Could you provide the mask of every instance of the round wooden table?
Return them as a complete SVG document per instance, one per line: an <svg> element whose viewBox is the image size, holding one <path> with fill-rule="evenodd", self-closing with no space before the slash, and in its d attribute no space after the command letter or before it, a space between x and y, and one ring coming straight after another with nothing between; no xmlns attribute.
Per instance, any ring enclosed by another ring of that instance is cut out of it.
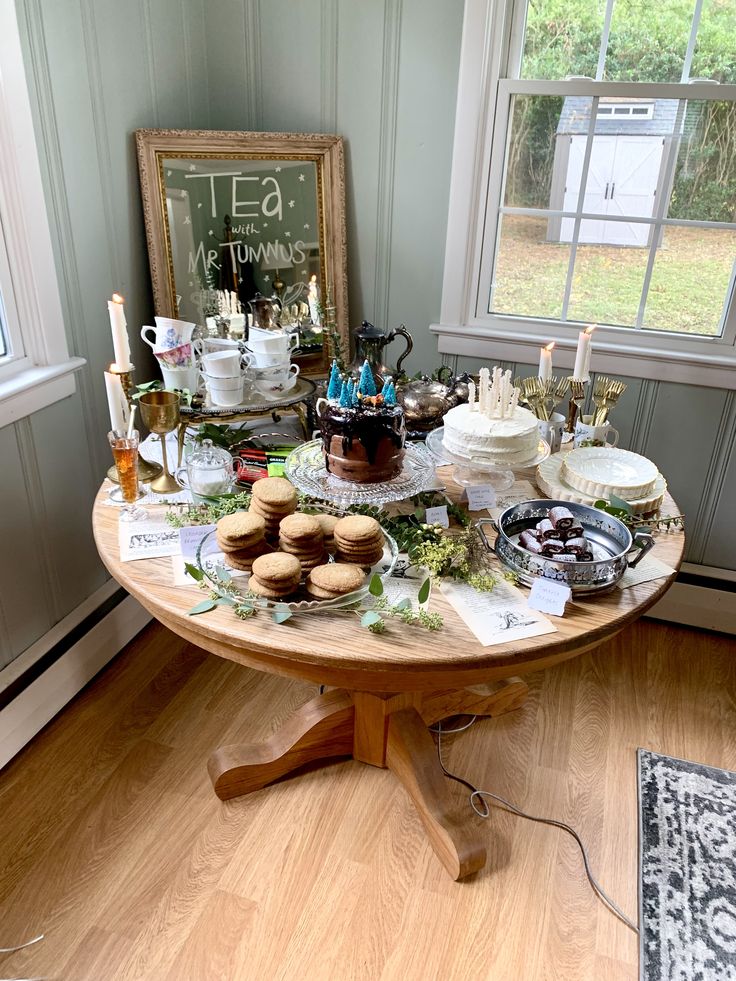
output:
<svg viewBox="0 0 736 981"><path fill-rule="evenodd" d="M351 615L334 612L296 616L280 626L263 614L241 622L226 606L196 617L187 614L199 598L195 588L173 586L170 557L121 563L119 550L117 509L103 504L108 489L104 484L94 505L93 524L97 548L110 574L162 624L197 647L251 668L318 683L328 688L303 706L266 743L227 745L216 750L207 764L216 794L224 800L255 791L308 763L343 756L392 770L412 797L434 850L452 877L458 879L484 867L485 846L464 816L454 813L429 726L454 714L498 715L521 706L528 686L518 675L540 670L594 648L636 619L666 592L675 575L569 604L564 618L553 618L557 632L493 647L482 647L438 590L433 593L432 608L443 614L444 626L436 634L392 621L383 635L360 628ZM677 570L683 557L684 533L660 532L652 554ZM459 499L461 489L449 479L449 470L439 470L451 498ZM679 514L671 497L664 498L663 513Z"/></svg>

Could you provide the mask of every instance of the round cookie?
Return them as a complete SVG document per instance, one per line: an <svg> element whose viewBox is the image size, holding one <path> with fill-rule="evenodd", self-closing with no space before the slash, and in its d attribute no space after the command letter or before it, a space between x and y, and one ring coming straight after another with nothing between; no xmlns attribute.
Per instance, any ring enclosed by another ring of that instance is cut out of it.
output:
<svg viewBox="0 0 736 981"><path fill-rule="evenodd" d="M312 583L307 579L305 587L307 592L312 596L318 599L330 600L339 598L340 594L328 591L320 588Z"/></svg>
<svg viewBox="0 0 736 981"><path fill-rule="evenodd" d="M271 508L276 509L286 508L285 513L289 513L296 507L297 499L297 493L295 487L284 477L267 477L255 482L252 489L252 498Z"/></svg>
<svg viewBox="0 0 736 981"><path fill-rule="evenodd" d="M334 538L334 528L340 519L334 515L323 513L318 513L313 516L321 526L325 540L328 540Z"/></svg>
<svg viewBox="0 0 736 981"><path fill-rule="evenodd" d="M272 551L264 541L262 549L250 550L241 550L234 552L228 552L224 553L224 560L226 564L240 571L248 572L252 572L252 565L256 558Z"/></svg>
<svg viewBox="0 0 736 981"><path fill-rule="evenodd" d="M218 541L231 545L244 546L250 542L254 542L263 537L265 522L261 516L250 511L238 511L220 518L216 525L216 532Z"/></svg>
<svg viewBox="0 0 736 981"><path fill-rule="evenodd" d="M336 541L340 540L346 543L365 543L382 537L380 525L375 519L364 515L349 515L338 520L332 531Z"/></svg>
<svg viewBox="0 0 736 981"><path fill-rule="evenodd" d="M358 565L330 563L315 567L310 573L308 583L319 589L330 592L337 596L351 592L359 588L365 582L365 576L362 570Z"/></svg>
<svg viewBox="0 0 736 981"><path fill-rule="evenodd" d="M277 588L283 585L298 583L301 576L301 564L295 556L282 552L273 552L255 559L253 565L253 573L262 583L274 584Z"/></svg>
<svg viewBox="0 0 736 981"><path fill-rule="evenodd" d="M302 542L322 541L323 535L320 523L311 515L295 512L284 517L280 524L280 536L295 544Z"/></svg>
<svg viewBox="0 0 736 981"><path fill-rule="evenodd" d="M288 584L285 586L276 586L271 583L265 583L252 573L248 581L248 588L251 593L265 598L280 599L288 596L295 592L297 588L297 584Z"/></svg>

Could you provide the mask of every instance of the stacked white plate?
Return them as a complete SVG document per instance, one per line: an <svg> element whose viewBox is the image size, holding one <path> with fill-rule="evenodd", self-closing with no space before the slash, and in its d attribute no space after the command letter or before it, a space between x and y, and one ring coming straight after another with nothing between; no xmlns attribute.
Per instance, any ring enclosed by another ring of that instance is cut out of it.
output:
<svg viewBox="0 0 736 981"><path fill-rule="evenodd" d="M655 511L661 506L667 483L653 463L644 457L626 450L610 447L583 447L567 452L552 455L537 467L537 482L540 489L551 498L591 504L600 499L610 500L612 496L626 500L635 513L644 513Z"/></svg>

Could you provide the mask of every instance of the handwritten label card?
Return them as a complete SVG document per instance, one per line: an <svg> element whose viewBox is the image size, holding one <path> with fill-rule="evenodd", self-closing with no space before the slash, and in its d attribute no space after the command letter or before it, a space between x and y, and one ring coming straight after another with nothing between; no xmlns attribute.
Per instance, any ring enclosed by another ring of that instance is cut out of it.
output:
<svg viewBox="0 0 736 981"><path fill-rule="evenodd" d="M479 511L485 509L490 509L496 505L496 489L491 485L471 485L466 488L466 491L469 511Z"/></svg>
<svg viewBox="0 0 736 981"><path fill-rule="evenodd" d="M528 605L532 609L560 617L564 615L566 603L570 601L572 594L571 588L567 584L540 577L533 582L528 599Z"/></svg>
<svg viewBox="0 0 736 981"><path fill-rule="evenodd" d="M449 519L447 505L440 505L442 506L429 507L426 509L425 516L425 520L427 524L438 524L445 528L449 528Z"/></svg>
<svg viewBox="0 0 736 981"><path fill-rule="evenodd" d="M201 525L186 526L179 529L179 540L181 553L186 561L191 561L195 559L197 550L201 542L206 536L215 531L215 524Z"/></svg>
<svg viewBox="0 0 736 981"><path fill-rule="evenodd" d="M503 511L509 507L526 501L538 499L541 495L535 486L530 481L524 480L517 480L511 488L497 493L496 498L495 505L489 509L492 517L498 518Z"/></svg>
<svg viewBox="0 0 736 981"><path fill-rule="evenodd" d="M529 609L523 593L516 587L503 580L498 581L491 592L479 592L466 583L443 580L440 587L441 591L482 646L491 646L554 632L558 629L539 612Z"/></svg>

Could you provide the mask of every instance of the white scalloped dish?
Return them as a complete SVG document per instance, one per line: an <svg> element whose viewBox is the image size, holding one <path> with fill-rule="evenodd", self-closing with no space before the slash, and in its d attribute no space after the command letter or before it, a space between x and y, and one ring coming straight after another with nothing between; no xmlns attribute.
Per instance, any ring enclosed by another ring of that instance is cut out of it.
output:
<svg viewBox="0 0 736 981"><path fill-rule="evenodd" d="M560 476L572 488L590 496L608 499L614 495L626 500L639 500L652 495L658 475L657 467L646 458L630 451L611 447L582 447L565 454Z"/></svg>
<svg viewBox="0 0 736 981"><path fill-rule="evenodd" d="M594 506L596 500L603 498L608 500L610 495L587 495L573 488L566 482L561 473L564 461L561 454L553 454L538 466L536 474L536 482L541 492L551 498ZM634 513L639 514L647 514L658 511L661 506L666 488L666 481L662 475L658 474L654 487L650 495L637 499L629 499L628 503Z"/></svg>

